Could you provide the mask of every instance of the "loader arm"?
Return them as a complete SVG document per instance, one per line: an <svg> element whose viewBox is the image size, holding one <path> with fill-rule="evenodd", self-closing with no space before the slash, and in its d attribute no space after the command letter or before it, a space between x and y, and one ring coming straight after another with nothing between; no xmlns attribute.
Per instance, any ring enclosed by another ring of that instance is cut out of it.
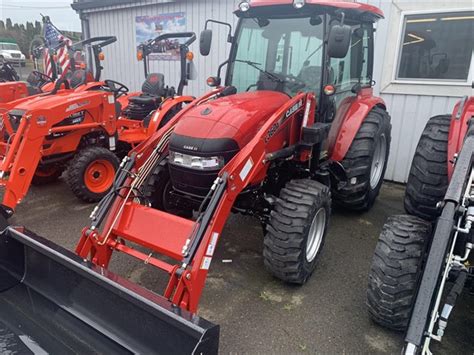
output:
<svg viewBox="0 0 474 355"><path fill-rule="evenodd" d="M94 91L83 93L72 96L65 92L56 96L44 97L31 103L24 105L25 109L20 109L24 106L19 105L16 112L20 113L20 116L9 116L15 112L3 113L2 117L4 124L3 128L9 135L8 141L1 143L0 178L0 184L5 190L2 203L3 210L8 216L12 214L17 204L26 196L39 163L45 154L63 153L74 152L84 134L94 129L106 131L108 135L113 135L115 131L115 108L109 98L112 94ZM84 120L80 124L59 125L64 119L80 112L85 112ZM66 134L64 137L48 141L47 149L44 145L46 137L54 136L56 134Z"/></svg>
<svg viewBox="0 0 474 355"><path fill-rule="evenodd" d="M405 339L406 343L405 354L415 354L419 352L423 354L431 354L429 347L431 340L441 340L450 312L466 278L467 270L464 263L467 259L472 248L472 240L467 242L464 255L455 255L454 248L460 234L465 234L472 238L471 226L474 221L474 207L471 200L474 187L473 183L474 175L474 135L468 135L462 147L446 194L443 201L443 207L441 215L438 220L424 268L424 270ZM450 271L456 268L461 270L455 284L459 287L453 288L455 293L449 297L454 301L448 301L442 311L439 307L443 306L441 302Z"/></svg>

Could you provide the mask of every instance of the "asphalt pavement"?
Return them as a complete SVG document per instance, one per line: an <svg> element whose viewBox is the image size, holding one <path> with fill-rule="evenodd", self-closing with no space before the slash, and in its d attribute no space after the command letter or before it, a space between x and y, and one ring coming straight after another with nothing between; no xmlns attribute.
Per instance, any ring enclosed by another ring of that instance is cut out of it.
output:
<svg viewBox="0 0 474 355"><path fill-rule="evenodd" d="M324 250L316 270L309 282L301 287L289 286L270 276L264 268L262 256L263 236L260 224L250 217L234 215L229 219L215 255L200 304L199 315L221 326L220 349L222 354L259 353L276 353L289 354L298 353L351 354L358 353L399 354L403 343L403 334L384 330L370 321L365 307L367 275L378 235L384 222L389 215L402 213L402 198L405 187L395 184L385 183L378 199L371 211L364 213L349 213L342 211L334 210ZM69 190L65 182L61 180L51 185L31 188L28 195L18 208L12 222L25 226L43 236L69 249L73 249L93 207L77 200ZM473 354L474 298L465 293L454 312L442 344L433 346L436 354ZM164 277L157 270L122 255L117 255L112 262L112 270L156 292L162 292Z"/></svg>

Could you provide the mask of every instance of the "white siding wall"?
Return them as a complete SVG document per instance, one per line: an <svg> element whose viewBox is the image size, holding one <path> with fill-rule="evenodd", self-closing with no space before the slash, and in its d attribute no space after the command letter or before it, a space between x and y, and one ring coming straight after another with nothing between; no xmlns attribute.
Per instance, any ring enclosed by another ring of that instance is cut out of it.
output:
<svg viewBox="0 0 474 355"><path fill-rule="evenodd" d="M198 38L189 48L195 53L195 63L198 75L197 80L190 81L190 85L183 92L196 96L205 92L208 88L205 83L208 76L216 74L218 65L227 58L230 47L226 40L226 27L212 25L214 33L211 55L202 58L199 54L199 34L204 27L206 19L211 18L236 24L233 13L240 1L236 0L197 0L191 1L179 0L162 4L135 7L89 14L91 36L114 35L118 38L117 42L104 49L105 56L103 78L108 78L120 81L129 86L131 90L139 90L144 80L143 63L137 61L136 56L135 17L147 15L151 16L164 13L186 12L187 30L195 32ZM179 80L179 61L150 61L151 65L150 71L164 73L167 85L177 87Z"/></svg>
<svg viewBox="0 0 474 355"><path fill-rule="evenodd" d="M401 12L404 6L413 6L416 2L421 9L429 8L436 9L438 5L433 3L398 0L364 0L362 1L382 8L386 18L378 23L375 45L375 57L374 78L377 82L374 94L382 96L392 117L392 142L390 159L385 178L396 182L406 182L410 166L418 140L428 118L437 114L450 113L458 97L454 96L422 95L422 89L419 95L407 94L396 94L384 92L385 85L380 85L383 76L387 81L387 65L390 69L394 65L393 50L397 43L392 38L398 38ZM241 0L178 0L174 2L129 8L89 14L91 31L91 36L108 35L116 35L119 41L105 49L106 58L103 77L121 81L135 90L139 89L144 79L143 64L136 61L135 24L135 17L163 13L186 12L188 30L198 33L202 30L206 19L211 18L236 24L232 12ZM198 79L191 82L185 92L195 95L199 95L207 90L205 83L207 77L216 73L217 67L227 57L230 46L226 42L226 33L224 27L214 27L212 55L205 58L199 57L198 40L190 47L196 54L195 63L197 67ZM152 71L164 72L168 85L178 85L177 62L152 62ZM465 7L461 4L450 3L452 8ZM447 6L445 2L438 1L440 8ZM467 88L465 94L469 94L471 89Z"/></svg>

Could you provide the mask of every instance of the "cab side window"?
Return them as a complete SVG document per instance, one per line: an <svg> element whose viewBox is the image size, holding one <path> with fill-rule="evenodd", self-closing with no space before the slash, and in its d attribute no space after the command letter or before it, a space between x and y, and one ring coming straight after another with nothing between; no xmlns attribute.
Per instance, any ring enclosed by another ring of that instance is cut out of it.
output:
<svg viewBox="0 0 474 355"><path fill-rule="evenodd" d="M367 24L359 25L352 26L351 45L345 58L330 58L330 65L329 83L335 86L336 90L336 103L340 102L344 97L354 95L351 91L355 84L360 84L362 87L370 85L372 80L372 64L370 61L370 53L373 47L373 32L372 25Z"/></svg>

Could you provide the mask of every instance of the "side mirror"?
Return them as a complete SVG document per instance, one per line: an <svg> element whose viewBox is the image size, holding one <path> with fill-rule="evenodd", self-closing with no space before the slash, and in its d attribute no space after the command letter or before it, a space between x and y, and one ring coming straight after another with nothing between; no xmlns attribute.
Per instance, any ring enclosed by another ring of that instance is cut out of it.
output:
<svg viewBox="0 0 474 355"><path fill-rule="evenodd" d="M208 29L206 29L201 32L200 39L200 51L201 55L205 56L209 55L211 47L212 39L212 30Z"/></svg>
<svg viewBox="0 0 474 355"><path fill-rule="evenodd" d="M335 25L331 27L328 38L328 53L329 57L334 58L343 58L347 55L349 48L351 40L351 36L352 32L351 27L347 25Z"/></svg>

